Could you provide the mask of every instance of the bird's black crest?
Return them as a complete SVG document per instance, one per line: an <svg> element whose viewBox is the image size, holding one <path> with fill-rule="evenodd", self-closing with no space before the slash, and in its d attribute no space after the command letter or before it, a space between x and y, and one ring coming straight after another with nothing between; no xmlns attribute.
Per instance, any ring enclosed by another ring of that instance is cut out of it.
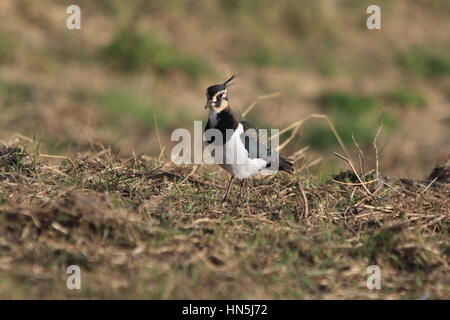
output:
<svg viewBox="0 0 450 320"><path fill-rule="evenodd" d="M236 75L232 75L227 81L225 81L223 85L226 87L230 86L231 85L233 84L229 82L231 82L231 81L237 78L237 77Z"/></svg>
<svg viewBox="0 0 450 320"><path fill-rule="evenodd" d="M222 84L213 85L207 88L207 93L209 97L211 97L218 92L224 90L229 86L233 84L229 82L233 81L232 80L236 79L237 76L236 75L232 75L229 79Z"/></svg>
<svg viewBox="0 0 450 320"><path fill-rule="evenodd" d="M224 90L226 88L224 84L217 84L219 85L214 85L207 88L207 93L209 97L211 97L218 92Z"/></svg>

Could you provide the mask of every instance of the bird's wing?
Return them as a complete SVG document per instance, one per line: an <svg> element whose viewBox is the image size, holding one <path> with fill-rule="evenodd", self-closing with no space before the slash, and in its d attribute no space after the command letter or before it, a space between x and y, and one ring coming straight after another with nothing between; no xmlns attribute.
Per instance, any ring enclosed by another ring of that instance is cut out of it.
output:
<svg viewBox="0 0 450 320"><path fill-rule="evenodd" d="M256 158L261 158L269 162L271 158L272 154L271 148L267 144L267 132L260 131L255 125L250 122L245 120L241 120L240 122L243 127L243 132L240 137L245 147L249 154L249 158L253 159Z"/></svg>

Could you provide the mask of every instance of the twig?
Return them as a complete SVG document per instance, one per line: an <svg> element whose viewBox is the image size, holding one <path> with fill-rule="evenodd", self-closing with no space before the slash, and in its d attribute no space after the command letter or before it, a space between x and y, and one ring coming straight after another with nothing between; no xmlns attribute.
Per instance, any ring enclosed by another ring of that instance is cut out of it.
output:
<svg viewBox="0 0 450 320"><path fill-rule="evenodd" d="M354 167L351 161L343 156L335 152L334 155L335 155L345 161L349 165L353 172L354 173L361 184L362 186L365 190L370 196L374 196L373 195L368 189L365 184L360 177Z"/></svg>
<svg viewBox="0 0 450 320"><path fill-rule="evenodd" d="M256 105L258 101L272 98L276 97L281 96L281 94L280 92L276 92L271 94L258 96L247 108L241 115L243 117L245 117Z"/></svg>
<svg viewBox="0 0 450 320"><path fill-rule="evenodd" d="M159 132L159 128L157 123L156 118L154 115L153 118L155 126L157 137L158 142L159 144L160 150L160 154L158 159L161 160L159 159L163 158L165 147L163 147L161 141Z"/></svg>
<svg viewBox="0 0 450 320"><path fill-rule="evenodd" d="M367 182L359 183L349 183L340 181L333 179L330 180L332 181L339 184L353 186L358 186L364 184L370 184L378 181L378 179L375 179Z"/></svg>
<svg viewBox="0 0 450 320"><path fill-rule="evenodd" d="M191 172L179 183L177 184L181 185L190 178L199 167L198 165L195 165Z"/></svg>
<svg viewBox="0 0 450 320"><path fill-rule="evenodd" d="M271 137L271 140L277 138L284 133L288 131L293 129L293 130L289 138L279 146L277 150L281 150L290 142L294 139L297 133L300 128L306 121L314 118L319 119L324 119L327 124L335 136L340 146L348 158L350 158L350 155L348 151L338 133L336 129L327 115L323 114L311 114L305 118L298 121L294 123L283 129L276 134Z"/></svg>
<svg viewBox="0 0 450 320"><path fill-rule="evenodd" d="M305 212L304 211L305 217L306 218L308 218L309 214L309 210L307 198L301 182L298 182L298 185L302 195L304 204ZM303 213L302 216L303 218Z"/></svg>
<svg viewBox="0 0 450 320"><path fill-rule="evenodd" d="M289 156L290 159L293 159L293 163L294 163L305 156L305 152L310 148L307 146L298 150Z"/></svg>
<svg viewBox="0 0 450 320"><path fill-rule="evenodd" d="M34 140L21 134L17 132L15 132L14 135L21 139L31 143L34 143Z"/></svg>
<svg viewBox="0 0 450 320"><path fill-rule="evenodd" d="M69 159L69 157L67 156L53 155L43 154L39 154L39 157L51 158L60 159Z"/></svg>
<svg viewBox="0 0 450 320"><path fill-rule="evenodd" d="M364 154L359 145L356 141L356 140L353 133L351 135L354 143L357 148L359 155L360 168L362 176L364 177L365 175L365 167Z"/></svg>
<svg viewBox="0 0 450 320"><path fill-rule="evenodd" d="M389 184L382 179L378 179L376 180L380 182L380 183L385 185L396 192L400 195L401 195L403 194L394 187Z"/></svg>
<svg viewBox="0 0 450 320"><path fill-rule="evenodd" d="M316 159L306 164L301 169L300 167L299 172L307 169L321 162L322 162L323 159L319 157L319 158Z"/></svg>
<svg viewBox="0 0 450 320"><path fill-rule="evenodd" d="M437 179L439 177L435 177L425 188L424 190L419 193L424 194L432 185Z"/></svg>
<svg viewBox="0 0 450 320"><path fill-rule="evenodd" d="M447 217L447 216L448 215L444 214L440 216L435 219L434 219L423 224L419 225L419 228L426 228L438 222L439 222Z"/></svg>
<svg viewBox="0 0 450 320"><path fill-rule="evenodd" d="M378 148L376 144L377 139L380 133L382 128L383 128L383 123L381 118L379 129L378 127L378 129L373 141L373 145L375 150L376 166L375 178L378 179L380 178L379 167L379 157Z"/></svg>

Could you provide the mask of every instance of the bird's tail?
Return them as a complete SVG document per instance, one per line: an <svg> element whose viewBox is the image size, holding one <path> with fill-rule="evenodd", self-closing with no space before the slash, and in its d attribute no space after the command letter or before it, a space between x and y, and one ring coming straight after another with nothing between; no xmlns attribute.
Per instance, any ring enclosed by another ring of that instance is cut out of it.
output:
<svg viewBox="0 0 450 320"><path fill-rule="evenodd" d="M288 160L280 156L279 159L279 170L284 171L289 173L293 173L294 171L293 164Z"/></svg>

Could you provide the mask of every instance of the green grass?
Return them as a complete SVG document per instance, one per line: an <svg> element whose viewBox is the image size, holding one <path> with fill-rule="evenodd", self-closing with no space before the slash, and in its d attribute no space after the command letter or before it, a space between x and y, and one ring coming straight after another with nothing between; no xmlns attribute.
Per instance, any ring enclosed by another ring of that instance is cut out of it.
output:
<svg viewBox="0 0 450 320"><path fill-rule="evenodd" d="M33 88L27 84L18 82L9 82L5 81L0 78L0 105L5 107L9 107L16 104L22 104L31 101L33 94Z"/></svg>
<svg viewBox="0 0 450 320"><path fill-rule="evenodd" d="M326 31L326 20L323 14L323 1L304 1L300 2L295 0L287 0L275 5L273 1L267 0L222 0L220 3L226 15L232 18L237 17L245 19L249 15L259 18L253 21L254 25L258 26L261 31L267 28L267 23L275 21L284 31L295 37L303 37L317 31L322 32Z"/></svg>
<svg viewBox="0 0 450 320"><path fill-rule="evenodd" d="M293 68L297 68L302 66L302 57L297 54L295 55L285 52L278 47L274 47L267 45L256 45L255 47L247 48L238 51L233 58L236 62L246 65L249 64L253 65L257 67L268 67Z"/></svg>
<svg viewBox="0 0 450 320"><path fill-rule="evenodd" d="M319 96L317 101L323 112L329 116L345 144L352 144L352 132L360 144L368 144L373 140L379 123L379 119L383 112L376 98L366 95L354 94L341 91L334 91L330 92L326 92ZM314 122L314 126L310 125L306 127L305 135L301 142L317 150L324 149L337 144L337 141L334 135L326 124ZM389 114L385 114L384 119L384 128L388 130L395 124L395 119Z"/></svg>
<svg viewBox="0 0 450 320"><path fill-rule="evenodd" d="M329 76L335 73L337 68L337 67L332 56L328 53L322 52L322 53L319 57L317 63L317 72L323 76Z"/></svg>
<svg viewBox="0 0 450 320"><path fill-rule="evenodd" d="M259 67L275 67L292 70L305 66L307 60L309 65L316 65L322 74L328 75L334 72L334 67L331 61L325 55L330 53L331 48L329 44L334 42L336 38L324 16L322 10L323 3L321 1L303 2L292 0L284 1L274 5L273 1L261 0L263 1L246 0L248 1L221 1L224 15L218 15L217 19L226 25L233 24L239 31L238 42L235 49L230 50L232 54L230 58L239 64L246 65L250 64ZM315 37L320 34L322 38L320 47L315 45ZM314 46L313 53L309 52L309 46ZM276 33L283 37L272 36ZM249 15L255 19L248 20ZM210 13L215 16L216 12Z"/></svg>
<svg viewBox="0 0 450 320"><path fill-rule="evenodd" d="M398 63L403 69L415 74L422 76L431 77L442 77L450 75L450 57L446 54L440 54L435 52L431 52L423 49L414 48L403 52L398 55Z"/></svg>
<svg viewBox="0 0 450 320"><path fill-rule="evenodd" d="M10 34L5 34L7 33L0 32L0 64L2 64L7 63L12 61L14 57L15 47L16 44L14 40Z"/></svg>
<svg viewBox="0 0 450 320"><path fill-rule="evenodd" d="M321 95L318 100L318 103L329 112L334 113L340 113L346 116L358 116L370 110L374 109L377 105L377 101L373 98L368 96L348 93L341 91L335 91L331 92L326 92Z"/></svg>
<svg viewBox="0 0 450 320"><path fill-rule="evenodd" d="M100 54L101 58L123 71L134 71L148 69L152 69L158 73L164 75L174 71L183 73L193 78L197 79L201 76L210 73L211 69L207 62L199 57L181 52L178 48L166 41L163 41L151 32L141 32L123 29L118 31L108 45L101 50Z"/></svg>
<svg viewBox="0 0 450 320"><path fill-rule="evenodd" d="M410 89L398 88L387 92L384 96L388 103L394 104L403 108L418 108L426 106L426 98L420 93L416 91Z"/></svg>
<svg viewBox="0 0 450 320"><path fill-rule="evenodd" d="M155 118L160 129L165 129L176 125L177 120L164 111L163 106L156 106L148 97L145 99L137 96L130 92L122 90L107 91L97 96L96 100L98 105L117 117L124 116L129 117L147 127L153 128L155 125Z"/></svg>
<svg viewBox="0 0 450 320"><path fill-rule="evenodd" d="M379 125L379 119L383 115L384 132L388 132L394 127L396 120L392 114L383 110L380 105L385 105L390 107L411 108L418 108L426 106L426 98L420 93L411 89L398 88L378 96L371 96L340 91L325 92L318 97L317 102L323 112L329 116L345 144L353 144L352 133L353 133L358 143L364 144L368 144L372 142ZM314 122L314 125L308 124L305 128L305 135L301 141L317 150L321 150L337 144L337 141L334 135L326 124Z"/></svg>

